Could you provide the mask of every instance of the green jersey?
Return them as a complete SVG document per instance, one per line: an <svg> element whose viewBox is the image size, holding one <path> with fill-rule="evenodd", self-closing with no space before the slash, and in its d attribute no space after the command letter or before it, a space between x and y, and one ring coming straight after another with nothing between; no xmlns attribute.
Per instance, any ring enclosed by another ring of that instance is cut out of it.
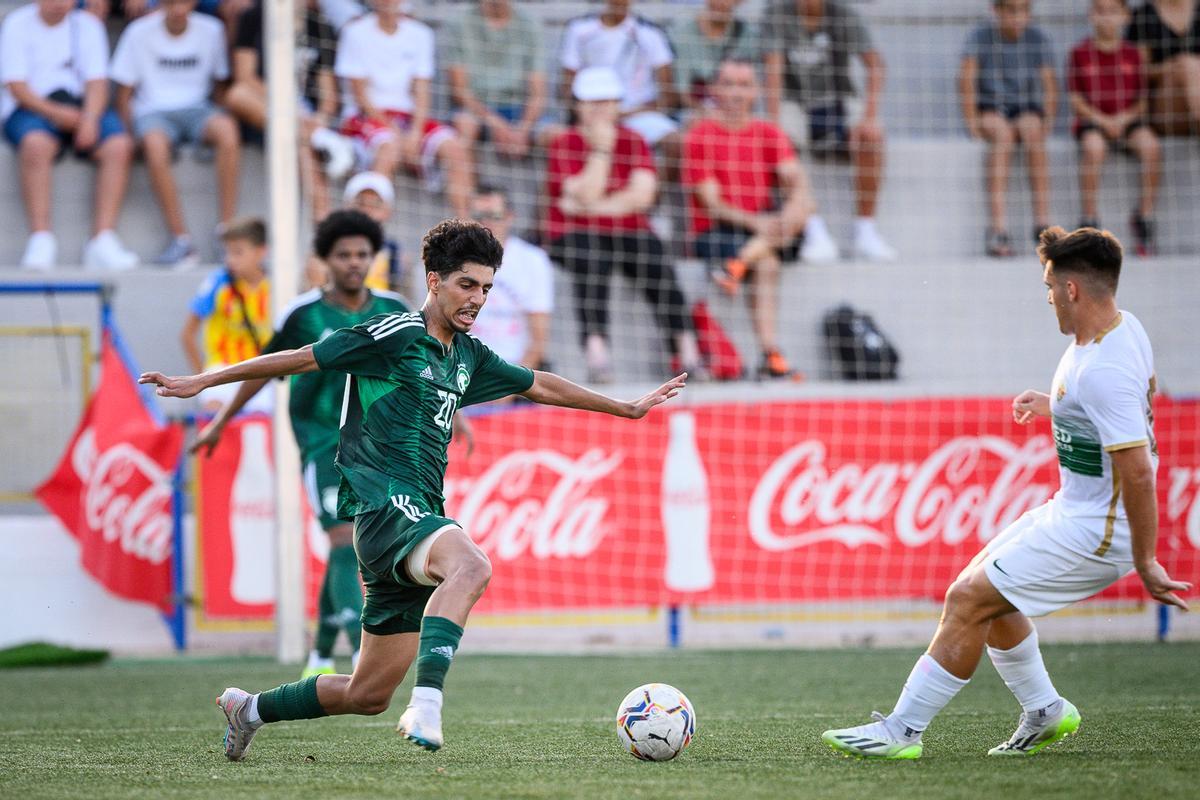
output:
<svg viewBox="0 0 1200 800"><path fill-rule="evenodd" d="M353 326L380 314L391 312L409 312L409 307L400 296L390 292L371 290L369 299L360 310L352 311L331 302L320 289L301 294L284 313L272 338L263 351L267 353L300 348L318 341L339 329ZM310 461L312 454L337 447L340 416L347 376L333 371L319 371L292 376L289 409L292 427L304 461Z"/></svg>
<svg viewBox="0 0 1200 800"><path fill-rule="evenodd" d="M503 360L482 343L467 334L456 333L449 348L426 332L424 317L418 313L392 313L375 317L357 326L336 331L315 344L313 352L320 369L348 373L337 464L342 476L337 516L347 518L383 507L401 495L420 501L425 508L443 514L442 490L454 414L459 408L526 391L533 385L533 372Z"/></svg>

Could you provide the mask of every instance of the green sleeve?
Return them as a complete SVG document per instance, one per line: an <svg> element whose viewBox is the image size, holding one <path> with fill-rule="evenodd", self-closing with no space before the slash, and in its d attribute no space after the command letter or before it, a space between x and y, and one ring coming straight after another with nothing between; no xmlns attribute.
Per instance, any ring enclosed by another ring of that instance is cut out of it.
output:
<svg viewBox="0 0 1200 800"><path fill-rule="evenodd" d="M507 362L478 340L471 339L477 352L476 367L471 377L471 381L461 401L462 407L486 402L526 391L533 385L534 377L533 372L527 368Z"/></svg>
<svg viewBox="0 0 1200 800"><path fill-rule="evenodd" d="M345 328L337 330L313 346L313 354L321 370L344 372L352 375L368 377L387 378L390 371L388 363L377 342L364 324L350 328Z"/></svg>

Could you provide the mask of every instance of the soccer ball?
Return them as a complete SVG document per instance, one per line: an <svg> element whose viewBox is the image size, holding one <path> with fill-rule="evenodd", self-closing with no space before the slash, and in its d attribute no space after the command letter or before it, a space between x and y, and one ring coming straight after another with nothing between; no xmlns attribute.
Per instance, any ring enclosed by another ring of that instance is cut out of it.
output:
<svg viewBox="0 0 1200 800"><path fill-rule="evenodd" d="M621 702L616 715L617 733L620 744L638 759L653 761L670 761L684 750L695 735L696 718L693 706L684 694L670 685L659 683L650 683L633 690Z"/></svg>

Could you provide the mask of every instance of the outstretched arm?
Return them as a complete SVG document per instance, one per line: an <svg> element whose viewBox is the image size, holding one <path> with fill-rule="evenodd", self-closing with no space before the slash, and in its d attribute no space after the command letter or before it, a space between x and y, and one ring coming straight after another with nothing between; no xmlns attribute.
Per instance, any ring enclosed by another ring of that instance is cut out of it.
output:
<svg viewBox="0 0 1200 800"><path fill-rule="evenodd" d="M156 384L159 388L155 391L159 396L185 398L194 396L205 389L214 386L243 381L273 378L316 371L320 369L313 354L311 344L299 349L283 351L255 357L238 364L190 376L169 377L157 372L143 373L139 379L139 384Z"/></svg>
<svg viewBox="0 0 1200 800"><path fill-rule="evenodd" d="M553 373L535 370L533 386L521 395L537 403L599 412L632 419L641 419L654 407L676 396L686 384L687 373L682 373L653 391L634 401L620 401L578 385Z"/></svg>

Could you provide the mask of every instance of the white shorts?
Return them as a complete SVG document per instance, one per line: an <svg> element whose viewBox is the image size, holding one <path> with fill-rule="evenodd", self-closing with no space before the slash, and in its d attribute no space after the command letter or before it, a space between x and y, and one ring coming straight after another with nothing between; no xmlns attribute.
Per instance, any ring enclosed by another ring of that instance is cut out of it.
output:
<svg viewBox="0 0 1200 800"><path fill-rule="evenodd" d="M1062 542L1068 533L1059 529L1052 518L1052 505L1046 504L1025 513L988 544L984 565L988 578L998 591L1023 614L1032 617L1044 616L1081 600L1094 596L1133 570L1132 562L1113 560L1091 554L1081 554L1064 546Z"/></svg>

